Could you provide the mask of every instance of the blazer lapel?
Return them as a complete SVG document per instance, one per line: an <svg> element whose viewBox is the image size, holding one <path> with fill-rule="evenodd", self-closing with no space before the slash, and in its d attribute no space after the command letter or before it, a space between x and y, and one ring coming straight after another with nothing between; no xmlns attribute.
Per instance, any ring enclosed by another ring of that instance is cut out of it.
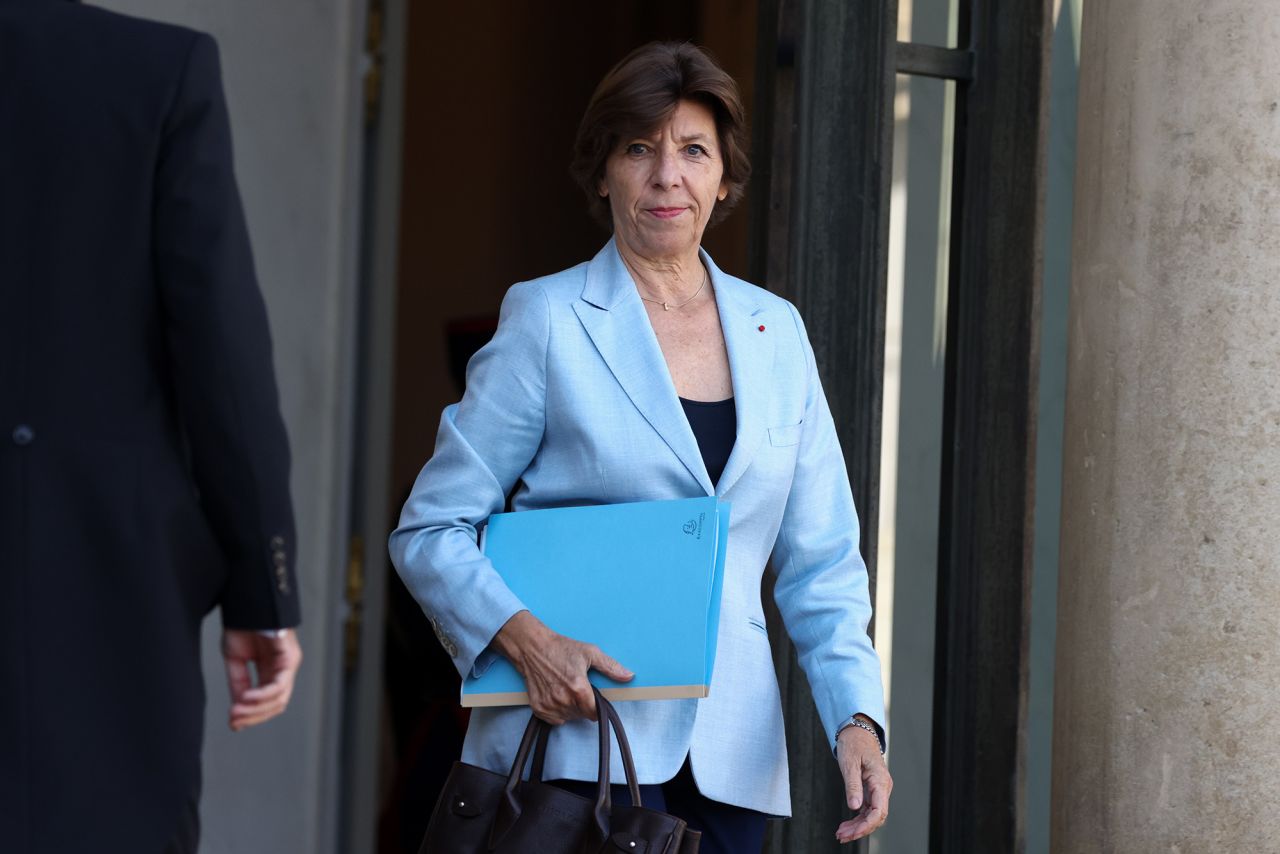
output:
<svg viewBox="0 0 1280 854"><path fill-rule="evenodd" d="M771 330L765 321L767 313L758 300L755 292L722 273L704 251L701 256L711 272L733 383L737 424L737 434L733 449L715 489L715 494L724 495L743 474L754 457L767 431L766 419L772 394L773 370L775 351L773 337L777 330Z"/></svg>
<svg viewBox="0 0 1280 854"><path fill-rule="evenodd" d="M574 309L600 355L638 410L682 462L708 496L714 492L694 436L682 409L668 369L647 315L633 283L611 239L588 265L586 282L581 301L574 303Z"/></svg>

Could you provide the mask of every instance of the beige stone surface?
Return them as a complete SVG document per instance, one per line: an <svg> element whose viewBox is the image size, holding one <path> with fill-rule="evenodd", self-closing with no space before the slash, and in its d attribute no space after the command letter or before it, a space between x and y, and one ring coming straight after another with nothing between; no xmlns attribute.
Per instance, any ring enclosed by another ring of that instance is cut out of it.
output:
<svg viewBox="0 0 1280 854"><path fill-rule="evenodd" d="M1086 0L1083 27L1055 701L1052 843L1053 852L1280 852L1280 13L1257 0Z"/></svg>

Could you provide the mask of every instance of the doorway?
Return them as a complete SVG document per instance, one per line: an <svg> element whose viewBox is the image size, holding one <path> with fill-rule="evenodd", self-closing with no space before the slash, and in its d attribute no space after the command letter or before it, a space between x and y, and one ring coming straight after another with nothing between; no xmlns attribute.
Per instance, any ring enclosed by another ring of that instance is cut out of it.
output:
<svg viewBox="0 0 1280 854"><path fill-rule="evenodd" d="M1029 441L1034 404L1034 311L1039 284L1039 187L1044 175L1041 94L1047 0L1027 5L958 0L949 46L898 41L898 0L855 5L843 0L719 0L556 4L559 8L408 8L407 0L384 0L404 13L396 105L404 121L388 124L397 168L374 183L399 195L368 243L389 240L385 275L371 280L378 323L363 325L385 361L366 355L365 385L386 385L360 417L383 431L386 464L365 460L364 506L352 529L369 533L363 553L365 623L349 689L361 711L346 720L353 733L347 773L346 850L413 851L466 724L456 706L456 674L385 559L385 537L417 472L432 450L440 410L460 396L462 365L492 331L502 296L510 284L562 269L591 257L604 241L566 172L571 141L593 85L626 51L655 38L691 40L710 47L738 81L756 123L754 196L706 238L720 267L778 290L810 314L809 330L845 447L873 572L879 477L894 72L953 81L945 300L936 317L945 320L939 511L937 614L932 743L918 752L930 755L929 848L937 851L1018 850L1024 829L1020 820L1024 646ZM810 757L792 783L822 840L775 834L769 850L824 850L843 812L823 732L806 721L812 706L796 667L782 667L792 756ZM997 793L974 806L970 791Z"/></svg>
<svg viewBox="0 0 1280 854"><path fill-rule="evenodd" d="M739 84L750 114L755 73L756 0L720 0L495 5L405 6L402 119L393 312L391 322L388 455L383 519L363 521L372 543L383 543L421 466L431 454L441 409L460 398L466 361L492 334L503 295L511 284L564 269L592 257L609 236L588 217L585 200L567 173L572 141L594 86L609 68L632 49L652 40L692 41L710 49ZM375 633L382 652L378 674L362 674L360 692L376 692L376 738L360 738L353 763L373 764L376 796L349 794L349 851L416 852L440 786L460 751L467 715L457 706L458 676L422 613L380 551L381 563L368 563L369 595L386 599L365 609L364 639ZM746 200L704 240L707 249L726 272L746 277L750 200Z"/></svg>

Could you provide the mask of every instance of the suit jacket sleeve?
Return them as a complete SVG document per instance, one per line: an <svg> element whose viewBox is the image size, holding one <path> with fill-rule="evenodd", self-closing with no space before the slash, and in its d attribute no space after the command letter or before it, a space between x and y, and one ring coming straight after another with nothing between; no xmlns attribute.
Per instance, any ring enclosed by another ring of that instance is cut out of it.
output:
<svg viewBox="0 0 1280 854"><path fill-rule="evenodd" d="M201 505L227 559L228 575L220 600L224 625L249 629L289 627L299 623L298 593L294 573L294 524L289 489L289 447L279 408L265 308L256 280L246 227L233 171L229 120L223 95L217 45L208 35L195 34L167 116L157 162L153 230L154 252L173 388Z"/></svg>
<svg viewBox="0 0 1280 854"><path fill-rule="evenodd" d="M777 575L774 596L811 687L818 712L833 745L840 726L856 713L866 714L883 728L885 719L879 660L867 632L872 612L866 567L859 551L859 524L835 427L817 371L814 357L802 322L793 306L791 310L806 360L806 400L796 470L773 555L773 565Z"/></svg>
<svg viewBox="0 0 1280 854"><path fill-rule="evenodd" d="M510 617L524 608L477 546L477 531L493 513L502 512L507 497L536 454L545 430L546 362L550 330L548 299L537 284L526 283L513 286L504 298L496 336L468 363L466 392L461 402L443 410L433 456L421 471L388 545L393 562L425 612L461 675L482 671L490 659L485 648Z"/></svg>

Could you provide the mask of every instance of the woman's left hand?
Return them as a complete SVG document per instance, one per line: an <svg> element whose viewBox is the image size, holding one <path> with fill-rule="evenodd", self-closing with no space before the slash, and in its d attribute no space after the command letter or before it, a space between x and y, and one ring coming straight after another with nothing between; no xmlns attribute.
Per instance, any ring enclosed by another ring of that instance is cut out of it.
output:
<svg viewBox="0 0 1280 854"><path fill-rule="evenodd" d="M854 818L840 824L836 832L837 842L846 843L867 836L883 825L888 815L888 803L893 784L877 738L871 733L857 726L847 726L839 733L837 748L838 763L844 780L847 804L856 814Z"/></svg>

